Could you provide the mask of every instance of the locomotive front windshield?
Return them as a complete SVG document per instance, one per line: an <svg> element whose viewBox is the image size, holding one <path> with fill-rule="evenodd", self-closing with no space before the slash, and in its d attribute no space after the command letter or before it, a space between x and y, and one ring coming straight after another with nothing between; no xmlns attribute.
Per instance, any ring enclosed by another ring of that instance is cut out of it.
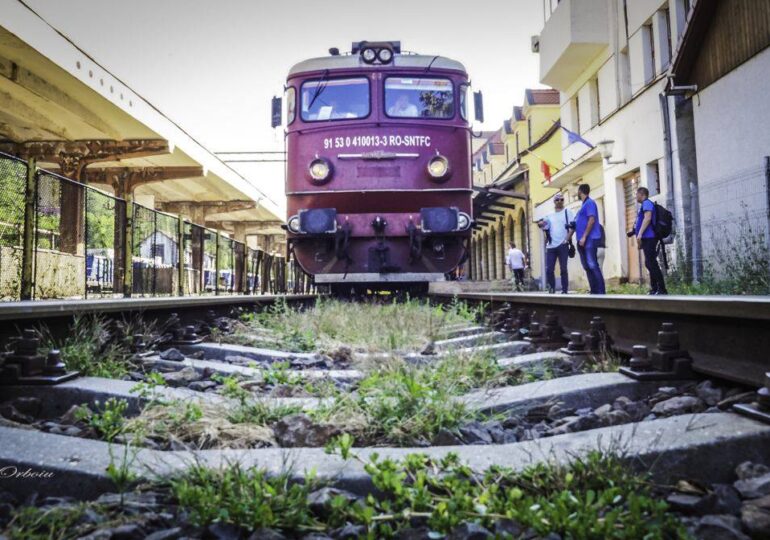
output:
<svg viewBox="0 0 770 540"><path fill-rule="evenodd" d="M445 119L454 117L454 99L452 82L448 79L404 77L388 77L385 81L385 108L387 116L401 118L424 118Z"/></svg>
<svg viewBox="0 0 770 540"><path fill-rule="evenodd" d="M356 78L334 79L324 79L313 81L306 81L301 88L301 114L302 120L307 122L344 119L366 118L370 112L370 87L368 78L364 77Z"/></svg>

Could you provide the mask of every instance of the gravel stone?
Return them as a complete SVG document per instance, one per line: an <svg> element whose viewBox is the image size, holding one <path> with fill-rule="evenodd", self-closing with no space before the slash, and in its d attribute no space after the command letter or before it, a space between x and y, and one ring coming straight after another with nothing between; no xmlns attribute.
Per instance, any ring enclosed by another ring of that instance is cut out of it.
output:
<svg viewBox="0 0 770 540"><path fill-rule="evenodd" d="M494 536L489 530L478 524L470 522L465 522L454 528L446 538L446 540L483 540L489 538L494 538Z"/></svg>
<svg viewBox="0 0 770 540"><path fill-rule="evenodd" d="M714 499L714 508L711 512L723 514L732 514L737 515L740 511L741 505L741 501L739 493L732 485L726 484L715 484L712 486Z"/></svg>
<svg viewBox="0 0 770 540"><path fill-rule="evenodd" d="M280 532L274 529L268 528L260 528L252 533L248 538L248 540L283 540L287 538Z"/></svg>
<svg viewBox="0 0 770 540"><path fill-rule="evenodd" d="M329 356L318 354L314 354L313 356L306 358L293 358L290 363L292 367L303 369L322 368L331 367L333 361Z"/></svg>
<svg viewBox="0 0 770 540"><path fill-rule="evenodd" d="M770 496L766 496L744 503L741 509L741 520L744 526L749 532L752 538L759 538L763 539L770 538Z"/></svg>
<svg viewBox="0 0 770 540"><path fill-rule="evenodd" d="M492 437L488 430L484 426L484 425L477 421L473 421L460 427L459 430L463 440L467 444L490 444L493 442Z"/></svg>
<svg viewBox="0 0 770 540"><path fill-rule="evenodd" d="M163 378L168 385L172 387L185 387L193 382L198 381L203 377L193 368L188 366L178 371L163 374Z"/></svg>
<svg viewBox="0 0 770 540"><path fill-rule="evenodd" d="M519 538L524 531L524 529L520 523L512 519L503 518L496 521L493 528L495 535L505 538Z"/></svg>
<svg viewBox="0 0 770 540"><path fill-rule="evenodd" d="M764 475L770 472L770 467L763 464L758 464L747 461L738 465L735 470L736 475L740 480L744 480Z"/></svg>
<svg viewBox="0 0 770 540"><path fill-rule="evenodd" d="M223 523L215 523L208 526L206 530L209 536L208 537L218 540L239 540L243 537L244 530L240 527L231 524Z"/></svg>
<svg viewBox="0 0 770 540"><path fill-rule="evenodd" d="M744 499L756 499L770 494L770 472L761 476L753 477L736 481L733 485L740 493Z"/></svg>
<svg viewBox="0 0 770 540"><path fill-rule="evenodd" d="M395 537L398 540L425 540L431 538L430 534L431 530L427 527L411 528L402 529Z"/></svg>
<svg viewBox="0 0 770 540"><path fill-rule="evenodd" d="M12 400L11 405L22 414L37 418L40 412L42 403L40 399L36 397L19 397Z"/></svg>
<svg viewBox="0 0 770 540"><path fill-rule="evenodd" d="M323 424L315 424L306 414L296 414L283 418L274 424L273 428L276 438L280 445L286 447L320 447L325 445L329 439L337 434L338 430L336 426Z"/></svg>
<svg viewBox="0 0 770 540"><path fill-rule="evenodd" d="M217 387L217 383L215 381L207 380L203 380L199 381L195 381L189 384L188 387L191 390L197 391L204 392L209 389Z"/></svg>
<svg viewBox="0 0 770 540"><path fill-rule="evenodd" d="M708 515L699 520L694 529L694 535L699 540L751 540L741 530L741 522L737 517L730 515Z"/></svg>
<svg viewBox="0 0 770 540"><path fill-rule="evenodd" d="M331 532L333 538L340 539L351 539L349 540L357 539L365 534L366 528L361 525L356 525L348 524L344 526Z"/></svg>
<svg viewBox="0 0 770 540"><path fill-rule="evenodd" d="M73 405L60 417L59 421L61 424L70 425L75 424L79 421L77 419L78 411L82 408L78 405Z"/></svg>
<svg viewBox="0 0 770 540"><path fill-rule="evenodd" d="M34 418L28 415L24 414L19 411L10 403L4 403L0 405L0 415L10 421L22 424L30 424L34 422Z"/></svg>
<svg viewBox="0 0 770 540"><path fill-rule="evenodd" d="M660 416L670 416L682 414L699 412L705 409L703 402L698 398L690 396L676 396L656 403L651 412Z"/></svg>
<svg viewBox="0 0 770 540"><path fill-rule="evenodd" d="M145 540L175 540L182 536L182 529L179 527L173 527L175 528L166 529L154 532L147 536Z"/></svg>
<svg viewBox="0 0 770 540"><path fill-rule="evenodd" d="M454 433L446 428L442 428L436 435L431 443L435 446L449 446L462 445L463 443L461 439Z"/></svg>
<svg viewBox="0 0 770 540"><path fill-rule="evenodd" d="M315 513L323 515L331 501L337 497L340 496L344 497L350 504L354 502L359 498L354 494L347 491L331 487L323 487L309 494L307 499L310 509Z"/></svg>
<svg viewBox="0 0 770 540"><path fill-rule="evenodd" d="M563 403L557 403L550 408L547 415L548 419L553 420L557 420L564 417L571 416L575 414L575 408L566 407Z"/></svg>
<svg viewBox="0 0 770 540"><path fill-rule="evenodd" d="M715 386L711 380L705 380L697 385L696 390L696 395L709 406L716 406L723 398L723 390Z"/></svg>
<svg viewBox="0 0 770 540"><path fill-rule="evenodd" d="M666 500L674 510L689 515L704 515L712 512L715 501L715 497L711 495L700 496L687 493L673 493L668 496Z"/></svg>
<svg viewBox="0 0 770 540"><path fill-rule="evenodd" d="M182 361L185 359L185 355L181 353L178 349L174 348L170 348L163 351L159 354L160 358L164 360L175 361Z"/></svg>

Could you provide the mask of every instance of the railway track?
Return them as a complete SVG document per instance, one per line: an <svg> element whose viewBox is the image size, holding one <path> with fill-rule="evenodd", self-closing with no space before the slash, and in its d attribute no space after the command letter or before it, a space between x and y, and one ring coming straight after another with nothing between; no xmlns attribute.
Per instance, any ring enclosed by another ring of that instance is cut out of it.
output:
<svg viewBox="0 0 770 540"><path fill-rule="evenodd" d="M462 519L443 521L431 504L425 518L406 495L414 485L404 468L414 454L425 454L444 480L457 472L443 461L450 453L479 474L493 466L506 467L512 479L535 466L551 466L554 475L581 476L569 464L598 462L596 476L611 475L602 463L611 458L650 474L658 488L648 496L667 502L667 514L699 538L765 538L770 507L770 424L762 422L766 360L745 341L755 338L758 350L766 343L770 303L759 299L638 299L607 298L465 293L432 295L445 305L444 316L427 307L430 325L424 344L366 352L345 347L297 352L263 327L217 315L208 330L197 320L210 308L260 310L277 298L237 298L132 300L128 310L159 318L178 312L205 340L163 335L163 323L149 348L133 351L131 369L120 377L81 376L56 385L8 384L2 388L0 439L1 488L14 494L13 511L33 492L64 499L31 501L34 508L66 508L70 498L108 501L93 511L121 517L120 525L80 524L77 531L109 537L304 538L350 538L365 537L434 538L549 537L542 520L555 519L550 510L521 510L515 500L502 501L516 519L480 507L500 500L467 487L472 507L455 510ZM188 486L202 478L196 466L231 470L236 461L241 472L254 468L314 487L306 493L313 528L265 518L189 520L200 504L157 479L184 476ZM94 312L121 314L125 301L25 307L19 325ZM576 534L578 518L565 519L551 528L561 538ZM483 318L477 324L459 301L486 306ZM629 504L608 502L599 512L627 512ZM136 517L136 508L170 517L147 521ZM571 492L582 512L590 512L577 484ZM439 482L420 497L441 497L447 487ZM659 336L662 323L672 323L679 334L676 348L669 327ZM309 308L313 298L297 296L286 301ZM374 493L391 501L386 505L361 498ZM386 479L402 470L400 490ZM646 344L652 363L640 358L639 344ZM597 528L585 538L604 538L607 530ZM343 500L367 511L342 510ZM0 307L0 317L9 322L11 308ZM660 526L652 514L645 514L648 527ZM414 428L416 419L443 418ZM635 538L629 521L627 535L612 533L619 538ZM604 490L597 478L590 488L597 494ZM393 310L407 325L413 320ZM116 412L128 421L115 422Z"/></svg>
<svg viewBox="0 0 770 540"><path fill-rule="evenodd" d="M729 297L649 297L634 295L562 295L436 291L431 296L446 303L456 298L473 304L486 303L495 309L508 304L515 311L522 309L532 318L543 322L547 311L555 313L566 335L572 332L588 332L592 317L600 316L617 349L628 356L632 355L634 345L645 345L651 350L655 348L658 334L663 323L672 323L677 332L680 346L693 360L692 367L696 372L749 385L762 386L765 372L770 371L770 300L766 297L735 296Z"/></svg>

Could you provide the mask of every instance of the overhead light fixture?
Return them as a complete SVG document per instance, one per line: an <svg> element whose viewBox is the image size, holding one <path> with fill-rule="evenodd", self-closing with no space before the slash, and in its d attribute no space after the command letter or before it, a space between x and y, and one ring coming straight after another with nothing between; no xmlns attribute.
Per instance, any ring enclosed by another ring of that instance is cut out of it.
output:
<svg viewBox="0 0 770 540"><path fill-rule="evenodd" d="M615 142L614 140L605 139L597 143L601 157L604 159L606 164L609 165L626 164L626 159L613 161L612 158Z"/></svg>

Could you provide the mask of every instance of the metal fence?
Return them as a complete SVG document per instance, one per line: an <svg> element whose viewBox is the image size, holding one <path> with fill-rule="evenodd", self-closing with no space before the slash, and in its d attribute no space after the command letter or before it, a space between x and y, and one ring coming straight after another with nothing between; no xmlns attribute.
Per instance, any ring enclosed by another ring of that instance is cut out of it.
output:
<svg viewBox="0 0 770 540"><path fill-rule="evenodd" d="M750 165L727 176L700 178L698 187L701 233L700 241L702 246L700 256L696 256L696 262L718 275L740 261L760 265L764 260L766 266L770 264L770 157L766 157L763 161Z"/></svg>
<svg viewBox="0 0 770 540"><path fill-rule="evenodd" d="M188 222L182 218L126 201L52 172L37 168L34 164L0 152L0 300L142 296L166 296L212 294L258 294L292 292L312 292L311 282L293 259L251 248L216 231Z"/></svg>

